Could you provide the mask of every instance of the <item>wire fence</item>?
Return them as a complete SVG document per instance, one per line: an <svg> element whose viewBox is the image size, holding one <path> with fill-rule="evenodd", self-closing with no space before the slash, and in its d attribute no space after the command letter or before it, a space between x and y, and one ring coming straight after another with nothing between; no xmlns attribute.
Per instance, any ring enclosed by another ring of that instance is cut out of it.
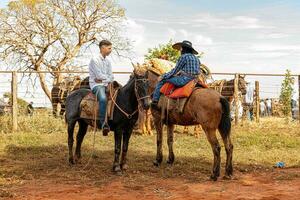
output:
<svg viewBox="0 0 300 200"><path fill-rule="evenodd" d="M38 77L39 73L33 72L19 71L15 72L11 71L0 71L0 109L6 106L9 107L13 107L13 99L9 96L15 92L18 99L24 100L24 104L31 102L33 102L33 107L38 108L44 108L49 110L49 113L52 113L52 105L51 101L42 88ZM255 88L255 82L259 82L259 90L258 94L260 102L267 99L271 99L275 102L278 101L280 94L282 81L284 80L285 74L240 74L244 76L245 81L250 83L247 86ZM293 117L299 118L299 75L292 75L295 79L293 98L297 103L298 106L294 109L295 112ZM234 80L238 73L212 73L212 79L207 81L209 82L226 79L227 80ZM71 81L75 77L80 77L81 80L88 76L88 72L82 71L68 71L66 72L60 72L64 77L68 77ZM115 80L124 85L129 78L131 72L125 71L114 72ZM45 85L51 91L53 84L53 76L47 71L40 72L45 75L46 82ZM13 82L16 81L16 86L15 84L16 91L13 91ZM233 90L234 85L224 86L225 87L229 87ZM60 95L57 93L52 93L55 95Z"/></svg>

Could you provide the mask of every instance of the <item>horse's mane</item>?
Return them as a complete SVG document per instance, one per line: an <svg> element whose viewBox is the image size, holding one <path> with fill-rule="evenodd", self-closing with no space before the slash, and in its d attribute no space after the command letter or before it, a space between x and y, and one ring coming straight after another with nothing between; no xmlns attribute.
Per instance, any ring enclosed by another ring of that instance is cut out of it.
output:
<svg viewBox="0 0 300 200"><path fill-rule="evenodd" d="M131 74L129 79L126 84L121 88L125 89L128 88L130 84L134 79L134 75L132 74Z"/></svg>

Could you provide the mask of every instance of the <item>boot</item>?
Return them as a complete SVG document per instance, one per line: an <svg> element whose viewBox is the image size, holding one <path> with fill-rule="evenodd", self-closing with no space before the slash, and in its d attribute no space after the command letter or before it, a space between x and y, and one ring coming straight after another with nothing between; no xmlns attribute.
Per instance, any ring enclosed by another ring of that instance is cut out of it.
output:
<svg viewBox="0 0 300 200"><path fill-rule="evenodd" d="M102 130L103 136L108 136L109 131L110 133L110 128L108 124L105 122L102 127Z"/></svg>
<svg viewBox="0 0 300 200"><path fill-rule="evenodd" d="M159 112L160 109L158 105L158 101L153 100L151 103L151 108L155 110L158 110Z"/></svg>

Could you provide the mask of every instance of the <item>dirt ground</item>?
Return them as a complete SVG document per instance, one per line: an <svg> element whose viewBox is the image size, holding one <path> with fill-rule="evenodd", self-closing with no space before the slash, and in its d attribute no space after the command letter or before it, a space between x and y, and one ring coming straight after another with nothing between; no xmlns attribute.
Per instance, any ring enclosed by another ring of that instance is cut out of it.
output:
<svg viewBox="0 0 300 200"><path fill-rule="evenodd" d="M92 133L87 134L82 149L82 162L73 166L68 165L68 156L67 139L64 125L57 129L53 128L53 132L40 132L40 130L52 130L47 125L53 123L41 123L38 119L30 124L42 126L26 132L0 134L0 199L9 200L33 200L37 199L54 200L107 200L128 200L183 199L187 200L204 199L228 200L232 199L243 200L300 200L300 141L299 126L295 123L285 124L272 121L259 125L253 123L246 126L240 126L233 129L232 136L235 147L233 160L234 176L232 180L223 180L226 154L222 143L221 158L221 176L215 183L209 179L213 158L211 148L205 137L197 137L176 133L174 146L176 158L173 166L169 166L166 162L168 152L167 145L164 143L164 160L161 167L154 167L152 163L156 153L156 136L144 136L132 135L128 155L129 169L122 176L115 175L111 171L114 154L114 142L113 135L106 137L96 134L95 147ZM275 164L281 160L286 164L284 169L272 168Z"/></svg>
<svg viewBox="0 0 300 200"><path fill-rule="evenodd" d="M300 174L300 168L292 169L276 169L271 172L243 173L239 172L234 176L233 180L220 180L216 182L205 180L198 183L188 181L176 178L166 179L159 178L153 179L148 182L133 183L124 181L122 176L116 176L111 182L98 186L93 183L77 183L76 180L71 181L57 180L36 180L26 181L12 191L14 194L13 199L18 199L22 200L27 199L56 199L61 200L65 199L80 200L96 199L121 200L142 199L146 200L161 199L184 199L188 200L199 199L209 199L222 200L227 199L250 200L285 200L294 199L296 200L300 198L300 178L291 178L296 174ZM123 176L131 176L127 174Z"/></svg>

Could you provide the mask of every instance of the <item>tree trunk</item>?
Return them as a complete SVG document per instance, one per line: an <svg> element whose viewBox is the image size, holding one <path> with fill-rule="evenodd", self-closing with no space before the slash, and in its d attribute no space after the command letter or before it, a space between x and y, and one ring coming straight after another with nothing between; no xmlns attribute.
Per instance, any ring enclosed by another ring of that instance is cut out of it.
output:
<svg viewBox="0 0 300 200"><path fill-rule="evenodd" d="M58 85L62 82L63 78L62 74L60 73L56 73L54 78L53 85Z"/></svg>
<svg viewBox="0 0 300 200"><path fill-rule="evenodd" d="M39 78L41 86L43 90L47 96L50 101L51 101L51 93L46 83L45 74L43 73L38 73Z"/></svg>

